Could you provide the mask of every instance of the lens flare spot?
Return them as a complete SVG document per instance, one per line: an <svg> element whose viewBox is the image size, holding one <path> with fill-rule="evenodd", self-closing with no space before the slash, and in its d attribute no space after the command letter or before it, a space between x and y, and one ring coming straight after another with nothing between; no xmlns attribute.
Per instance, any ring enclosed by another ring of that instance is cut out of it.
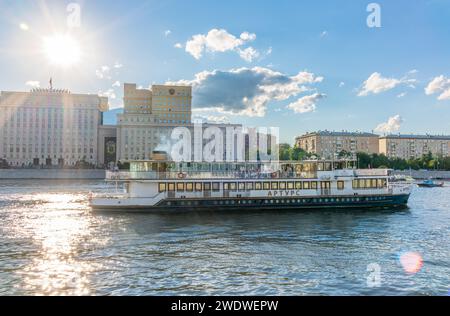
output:
<svg viewBox="0 0 450 316"><path fill-rule="evenodd" d="M409 274L414 274L418 273L421 269L423 265L423 260L421 255L417 252L406 252L400 255L400 262L405 272Z"/></svg>

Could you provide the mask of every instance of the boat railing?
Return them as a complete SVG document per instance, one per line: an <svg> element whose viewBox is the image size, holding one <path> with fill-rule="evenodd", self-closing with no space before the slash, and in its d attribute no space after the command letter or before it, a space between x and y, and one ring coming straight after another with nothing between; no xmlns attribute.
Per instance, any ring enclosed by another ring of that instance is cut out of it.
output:
<svg viewBox="0 0 450 316"><path fill-rule="evenodd" d="M355 175L358 176L388 176L389 174L389 170L387 169L356 169L355 171Z"/></svg>
<svg viewBox="0 0 450 316"><path fill-rule="evenodd" d="M171 179L175 180L190 179L268 179L280 178L285 179L313 179L317 178L317 172L293 172L289 171L263 172L253 171L255 172L245 171L190 171L186 172L180 171L175 172L139 171L106 171L106 179L119 181L128 180L157 180L159 179L164 180Z"/></svg>

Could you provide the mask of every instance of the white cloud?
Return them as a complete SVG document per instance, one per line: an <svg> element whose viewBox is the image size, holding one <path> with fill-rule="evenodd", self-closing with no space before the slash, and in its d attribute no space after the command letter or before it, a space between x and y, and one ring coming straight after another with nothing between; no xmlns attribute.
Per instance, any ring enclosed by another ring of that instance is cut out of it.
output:
<svg viewBox="0 0 450 316"><path fill-rule="evenodd" d="M243 32L242 34L241 32L240 38L244 41L246 42L250 41L254 41L256 38L256 34L247 32Z"/></svg>
<svg viewBox="0 0 450 316"><path fill-rule="evenodd" d="M375 131L379 133L390 133L395 132L399 130L403 121L402 117L400 115L396 115L394 116L389 118L388 121L380 124L375 128Z"/></svg>
<svg viewBox="0 0 450 316"><path fill-rule="evenodd" d="M110 67L106 65L102 66L98 69L96 71L96 76L100 79L111 79L110 72Z"/></svg>
<svg viewBox="0 0 450 316"><path fill-rule="evenodd" d="M339 85L339 87L344 87L345 85L345 83L344 82L340 82Z"/></svg>
<svg viewBox="0 0 450 316"><path fill-rule="evenodd" d="M450 79L443 75L439 75L441 76L436 77L431 81L429 83L425 89L425 93L428 95L439 93L438 100L446 100L450 99Z"/></svg>
<svg viewBox="0 0 450 316"><path fill-rule="evenodd" d="M173 46L176 48L183 48L183 45L181 43L177 43Z"/></svg>
<svg viewBox="0 0 450 316"><path fill-rule="evenodd" d="M364 83L357 96L366 96L370 94L378 94L392 89L402 84L406 84L411 87L412 82L413 83L417 81L415 79L411 79L406 76L400 79L383 77L380 73L374 71Z"/></svg>
<svg viewBox="0 0 450 316"><path fill-rule="evenodd" d="M250 47L243 50L239 48L245 44L256 39L256 35L248 32L243 32L239 38L229 33L224 29L211 29L206 35L202 34L193 35L191 39L186 42L185 50L196 59L200 59L203 55L205 51L212 52L219 52L236 51L240 56L246 60L253 60L256 51L254 48ZM240 53L244 51L246 53ZM247 49L251 48L251 50Z"/></svg>
<svg viewBox="0 0 450 316"><path fill-rule="evenodd" d="M166 30L164 33L165 36L167 37L172 33L171 30Z"/></svg>
<svg viewBox="0 0 450 316"><path fill-rule="evenodd" d="M105 91L99 91L98 94L99 96L108 97L110 99L116 99L116 95L114 89L109 89Z"/></svg>
<svg viewBox="0 0 450 316"><path fill-rule="evenodd" d="M283 101L295 97L304 92L312 90L311 85L321 82L323 78L309 72L304 71L300 72L296 75L292 76L263 67L258 67L248 68L245 67L226 71L217 70L211 71L204 71L196 74L194 80L183 80L176 82L169 82L173 84L193 85L193 93L194 107L216 111L222 114L226 114L252 116L262 117L265 115L268 103L274 101Z"/></svg>
<svg viewBox="0 0 450 316"><path fill-rule="evenodd" d="M315 93L314 94L301 97L297 101L290 103L287 107L292 110L296 113L298 113L302 114L303 113L314 112L316 108L316 103L321 99L325 97L325 94Z"/></svg>
<svg viewBox="0 0 450 316"><path fill-rule="evenodd" d="M120 87L120 85L121 85L119 81L115 81L112 85L112 87Z"/></svg>
<svg viewBox="0 0 450 316"><path fill-rule="evenodd" d="M25 84L26 86L30 86L32 88L39 88L40 86L40 82L38 81L29 80L31 81L27 81Z"/></svg>
<svg viewBox="0 0 450 316"><path fill-rule="evenodd" d="M29 29L29 28L28 24L24 23L20 23L19 25L20 29L22 29L24 31L28 31Z"/></svg>
<svg viewBox="0 0 450 316"><path fill-rule="evenodd" d="M326 37L328 35L328 31L323 31L320 35L321 38Z"/></svg>
<svg viewBox="0 0 450 316"><path fill-rule="evenodd" d="M402 98L408 94L405 92L403 92L399 94L398 93L397 98Z"/></svg>
<svg viewBox="0 0 450 316"><path fill-rule="evenodd" d="M259 57L259 52L257 51L252 47L249 47L241 51L240 48L238 51L241 58L248 62L252 62L254 59Z"/></svg>
<svg viewBox="0 0 450 316"><path fill-rule="evenodd" d="M96 76L100 79L104 79L111 80L113 75L117 75L119 72L119 68L120 70L123 66L124 65L118 62L115 62L112 66L106 65L101 66L100 68L95 71Z"/></svg>

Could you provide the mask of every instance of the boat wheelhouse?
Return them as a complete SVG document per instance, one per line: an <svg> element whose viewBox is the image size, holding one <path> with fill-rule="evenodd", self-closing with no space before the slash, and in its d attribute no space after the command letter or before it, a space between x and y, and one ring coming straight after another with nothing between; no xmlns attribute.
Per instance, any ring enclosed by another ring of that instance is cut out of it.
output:
<svg viewBox="0 0 450 316"><path fill-rule="evenodd" d="M390 182L390 169L358 169L354 160L320 160L269 162L225 162L221 163L199 162L177 162L161 159L144 161L130 161L130 171L107 171L106 180L122 184L126 193L115 196L96 196L91 199L91 206L95 209L122 210L127 209L164 210L187 209L199 210L234 209L242 208L253 209L278 209L378 207L406 206L411 190L411 184L402 182Z"/></svg>

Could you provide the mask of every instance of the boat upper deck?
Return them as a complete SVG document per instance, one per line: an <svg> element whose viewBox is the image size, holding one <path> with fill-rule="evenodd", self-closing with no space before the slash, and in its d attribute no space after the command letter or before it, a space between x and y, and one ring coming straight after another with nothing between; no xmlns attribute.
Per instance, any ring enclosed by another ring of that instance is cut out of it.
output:
<svg viewBox="0 0 450 316"><path fill-rule="evenodd" d="M316 179L319 175L349 177L356 176L389 176L389 169L357 169L357 162L354 160L315 160L293 161L257 162L181 162L154 160L141 161L130 161L130 171L108 171L105 177L109 180L153 180L172 179L176 180L189 179L269 179L273 178L294 179Z"/></svg>

